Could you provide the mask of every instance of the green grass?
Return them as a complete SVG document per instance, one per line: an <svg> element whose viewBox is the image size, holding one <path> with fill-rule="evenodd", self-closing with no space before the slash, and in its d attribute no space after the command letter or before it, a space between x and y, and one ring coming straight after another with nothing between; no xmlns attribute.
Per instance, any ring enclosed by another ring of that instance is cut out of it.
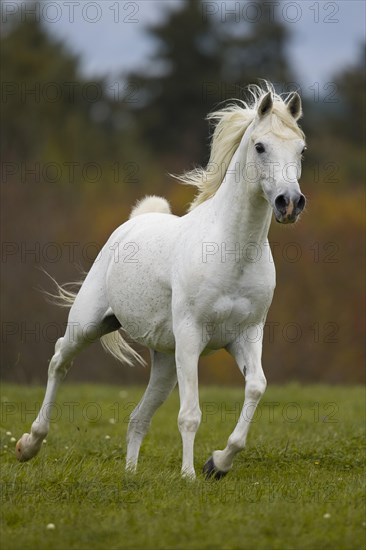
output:
<svg viewBox="0 0 366 550"><path fill-rule="evenodd" d="M31 462L20 464L15 459L13 437L17 438L30 427L34 414L33 410L43 397L43 389L4 385L2 392L1 440L2 478L2 548L7 549L156 549L333 549L365 549L366 520L363 493L365 409L363 388L357 387L297 386L269 387L250 431L246 450L236 459L233 470L221 481L205 481L201 473L203 464L215 449L223 448L242 404L243 389L200 388L202 423L196 438L195 460L198 477L194 483L180 479L181 443L177 428L178 396L175 392L158 413L142 448L138 473L127 475L124 471L125 443L128 415L143 393L143 388L128 388L64 385L59 394L57 416L42 452ZM48 523L56 524L54 530L45 529Z"/></svg>

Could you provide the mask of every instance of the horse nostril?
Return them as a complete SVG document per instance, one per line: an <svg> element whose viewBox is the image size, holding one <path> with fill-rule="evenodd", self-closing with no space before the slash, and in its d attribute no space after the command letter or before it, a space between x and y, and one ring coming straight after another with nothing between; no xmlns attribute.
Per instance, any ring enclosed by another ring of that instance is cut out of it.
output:
<svg viewBox="0 0 366 550"><path fill-rule="evenodd" d="M306 203L306 199L305 199L304 195L301 194L298 200L296 204L295 202L295 208L297 213L298 213L302 212L304 208Z"/></svg>
<svg viewBox="0 0 366 550"><path fill-rule="evenodd" d="M284 213L286 212L286 209L289 203L289 200L285 195L281 194L277 196L275 200L275 205L279 212Z"/></svg>

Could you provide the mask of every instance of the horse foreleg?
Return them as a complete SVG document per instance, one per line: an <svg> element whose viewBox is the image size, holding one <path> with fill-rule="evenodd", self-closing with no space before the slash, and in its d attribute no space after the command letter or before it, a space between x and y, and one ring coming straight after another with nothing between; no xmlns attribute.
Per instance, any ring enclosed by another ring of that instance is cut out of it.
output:
<svg viewBox="0 0 366 550"><path fill-rule="evenodd" d="M201 421L201 412L199 403L198 380L198 362L201 351L204 346L200 338L199 330L194 331L191 324L190 330L186 330L190 323L183 323L175 333L176 345L176 364L179 389L180 403L180 408L178 418L178 426L181 434L183 447L182 476L193 479L196 477L194 466L194 444L195 436Z"/></svg>
<svg viewBox="0 0 366 550"><path fill-rule="evenodd" d="M128 430L127 439L127 446L126 469L132 471L136 470L140 448L143 440L150 426L152 417L158 408L163 404L174 388L177 380L174 355L168 355L151 351L151 369L150 380L143 397L140 402L131 414Z"/></svg>
<svg viewBox="0 0 366 550"><path fill-rule="evenodd" d="M207 477L213 476L219 479L225 475L231 469L234 458L238 452L244 449L250 425L254 415L257 406L266 388L266 379L264 375L261 363L261 359L262 341L254 342L238 341L227 348L236 360L240 369L244 375L246 380L244 404L239 419L235 428L228 440L227 445L224 450L216 450L206 463L203 470Z"/></svg>

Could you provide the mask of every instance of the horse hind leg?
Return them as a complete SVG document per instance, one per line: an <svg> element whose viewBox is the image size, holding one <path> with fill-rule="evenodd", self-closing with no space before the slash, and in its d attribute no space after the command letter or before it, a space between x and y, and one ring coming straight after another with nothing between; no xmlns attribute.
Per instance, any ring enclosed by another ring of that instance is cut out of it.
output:
<svg viewBox="0 0 366 550"><path fill-rule="evenodd" d="M109 310L99 321L95 321L83 323L73 321L73 315L70 311L68 326L64 336L56 341L55 351L49 365L47 386L44 399L40 410L37 417L32 425L30 434L26 433L20 438L16 445L16 456L20 462L29 460L35 456L39 451L45 438L49 432L50 420L58 389L62 381L65 377L75 356L83 349L103 335L115 331L120 327L119 322ZM82 330L83 326L93 327L92 332Z"/></svg>
<svg viewBox="0 0 366 550"><path fill-rule="evenodd" d="M169 355L151 351L151 362L152 360L150 379L144 395L140 402L131 414L128 430L127 439L127 446L126 469L130 471L136 471L139 453L142 442L149 429L152 417L155 412L165 401L175 387L177 380L174 355Z"/></svg>
<svg viewBox="0 0 366 550"><path fill-rule="evenodd" d="M58 388L61 382L66 375L70 364L77 351L77 347L68 342L66 334L56 342L54 354L50 362L48 372L48 381L45 396L40 410L35 420L32 425L30 434L26 433L20 438L16 445L16 456L20 462L26 461L34 457L39 451L43 441L48 434L52 407L55 401Z"/></svg>

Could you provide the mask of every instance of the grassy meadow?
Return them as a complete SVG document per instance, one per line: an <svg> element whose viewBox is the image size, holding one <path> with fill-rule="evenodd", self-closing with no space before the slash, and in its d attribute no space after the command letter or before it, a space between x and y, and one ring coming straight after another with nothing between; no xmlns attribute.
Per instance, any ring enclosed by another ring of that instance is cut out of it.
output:
<svg viewBox="0 0 366 550"><path fill-rule="evenodd" d="M2 386L1 409L1 484L2 548L7 550L64 549L252 549L365 549L366 527L364 492L364 453L365 409L364 390L360 387L305 386L291 385L269 387L258 410L248 438L247 449L237 458L232 471L221 481L205 480L201 472L203 464L215 449L223 448L241 409L243 388L200 387L202 422L196 438L195 457L197 480L191 483L180 478L181 442L177 427L178 395L176 391L156 415L141 452L138 474L134 475L124 473L125 439L129 414L144 392L143 388L65 384L61 389L50 432L42 452L31 462L19 464L14 455L15 442L24 431L29 431L35 412L43 397L43 388L8 385Z"/></svg>

